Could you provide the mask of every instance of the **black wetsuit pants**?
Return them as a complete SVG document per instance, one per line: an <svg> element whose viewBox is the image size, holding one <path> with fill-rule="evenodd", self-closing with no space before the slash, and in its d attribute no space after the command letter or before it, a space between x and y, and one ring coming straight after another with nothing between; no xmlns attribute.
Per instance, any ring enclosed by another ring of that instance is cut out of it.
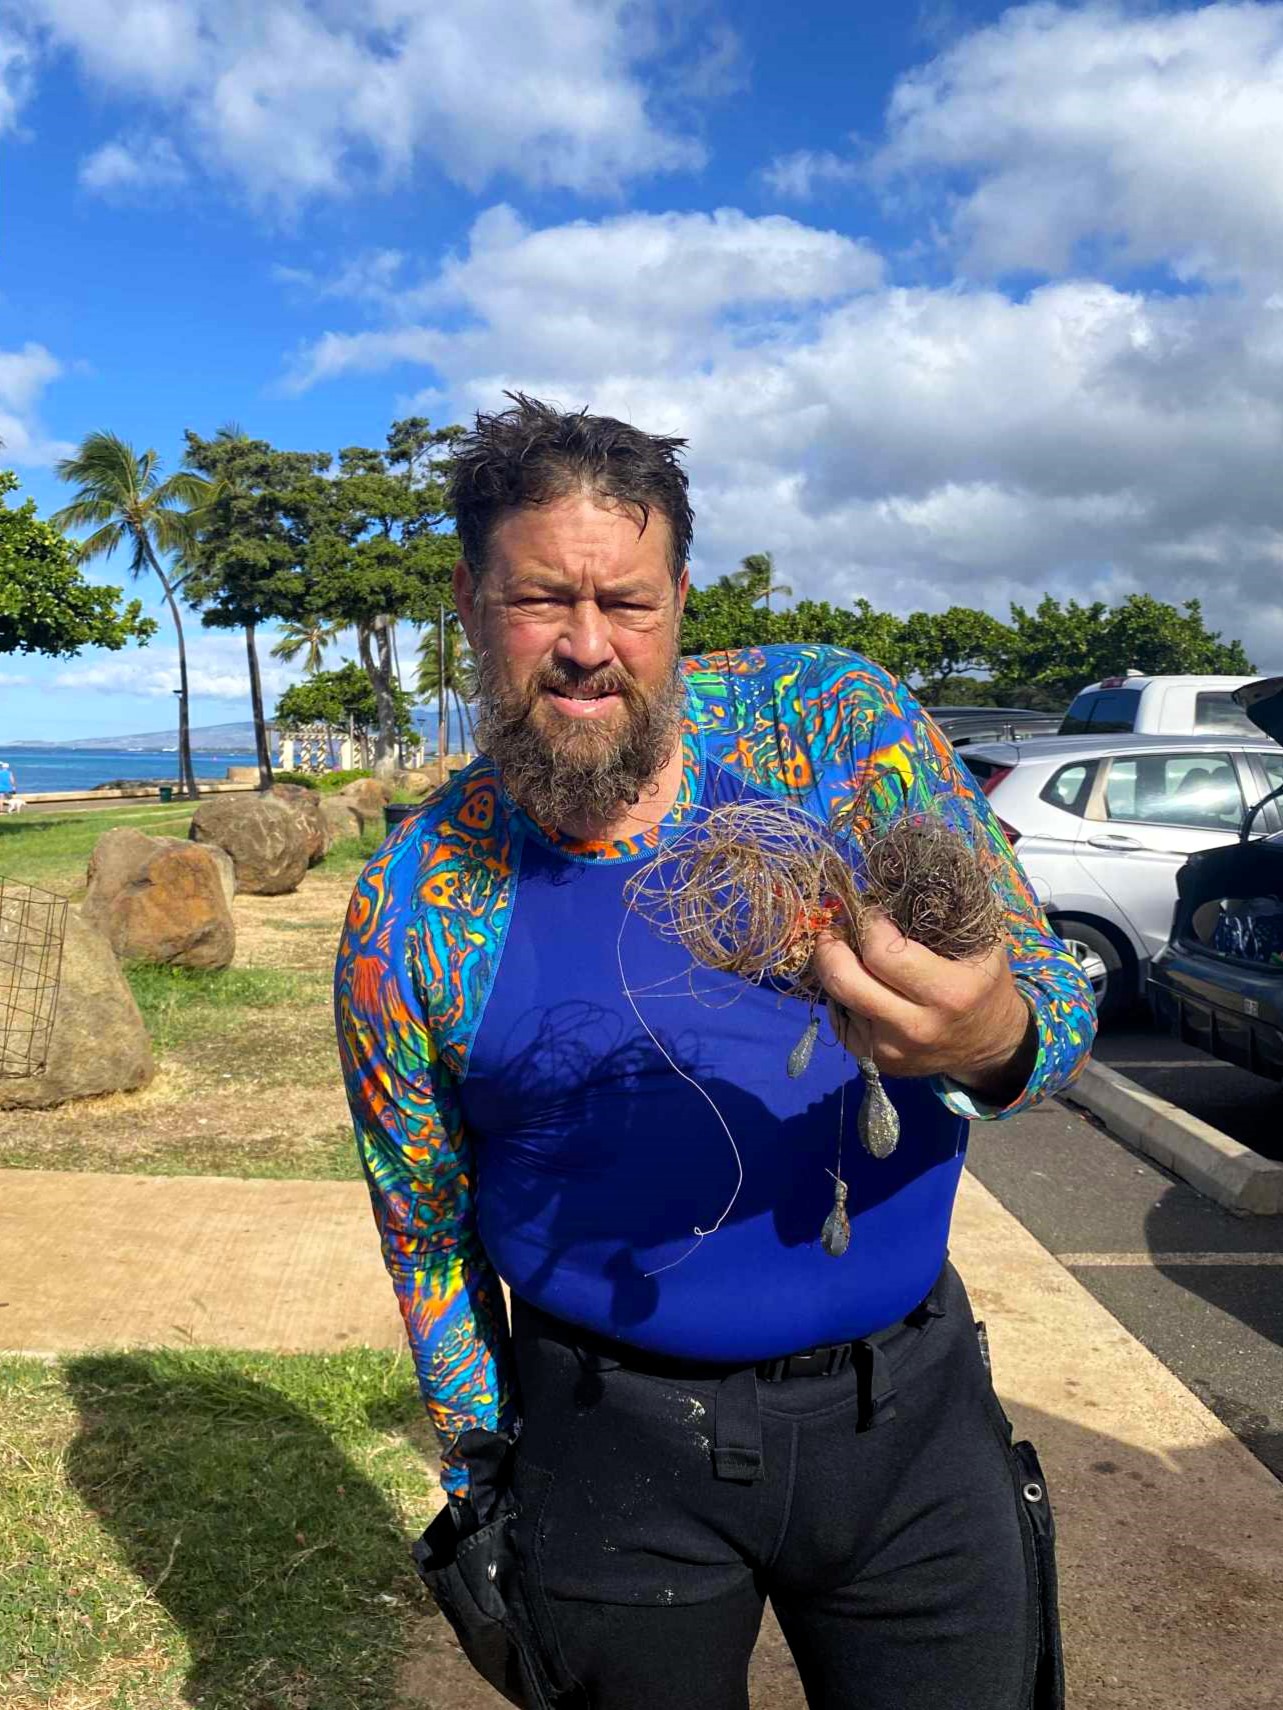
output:
<svg viewBox="0 0 1283 1710"><path fill-rule="evenodd" d="M592 1710L746 1710L748 1664L768 1596L793 1654L812 1710L1026 1710L1032 1702L1046 1609L1018 1466L961 1280L948 1265L926 1303L902 1323L856 1347L850 1363L830 1375L786 1375L764 1370L703 1374L589 1338L516 1299L513 1332L525 1422L513 1469L522 1583L554 1676Z"/></svg>

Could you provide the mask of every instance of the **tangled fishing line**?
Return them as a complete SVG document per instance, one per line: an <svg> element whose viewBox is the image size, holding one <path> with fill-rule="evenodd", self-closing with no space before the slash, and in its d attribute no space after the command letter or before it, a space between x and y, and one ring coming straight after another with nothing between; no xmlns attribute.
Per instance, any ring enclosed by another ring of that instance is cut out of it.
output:
<svg viewBox="0 0 1283 1710"><path fill-rule="evenodd" d="M663 937L681 944L695 965L760 985L768 982L812 1006L806 1030L788 1057L789 1076L806 1072L820 1027L814 1010L826 996L813 970L813 956L822 934L832 932L858 953L866 925L874 914L888 917L905 937L952 961L982 957L1003 941L1005 922L997 886L998 856L985 845L973 843L938 810L879 812L875 806L881 778L876 778L828 826L789 800L739 800L709 810L634 875L625 888L625 902ZM899 1118L871 1057L859 1057L865 1089L858 1116L859 1137L872 1156L885 1159L899 1142ZM833 1204L820 1235L825 1251L839 1257L849 1245L848 1188L841 1175L841 1114ZM733 1136L715 1105L714 1110L740 1162ZM710 1230L694 1230L699 1239L722 1225L730 1204Z"/></svg>

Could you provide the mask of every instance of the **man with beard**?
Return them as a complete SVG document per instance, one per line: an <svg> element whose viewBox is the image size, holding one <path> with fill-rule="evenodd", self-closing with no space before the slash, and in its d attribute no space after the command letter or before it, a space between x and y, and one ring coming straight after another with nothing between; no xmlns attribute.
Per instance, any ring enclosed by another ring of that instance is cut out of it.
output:
<svg viewBox="0 0 1283 1710"><path fill-rule="evenodd" d="M443 1481L460 1537L492 1511L499 1442L518 1586L496 1553L487 1571L520 1602L526 1642L539 1648L543 1701L635 1710L690 1700L710 1710L745 1710L748 1660L769 1594L814 1707L1018 1710L1055 1674L1042 1652L1053 1625L1010 1437L946 1243L969 1118L1009 1115L1065 1086L1084 1060L1095 1026L1090 987L1041 914L985 802L910 694L870 661L823 646L790 646L679 660L692 517L676 441L518 396L460 444L451 493L462 548L454 593L480 672L479 757L396 830L358 880L338 960L337 1011L345 1075L373 1209L443 1459ZM982 962L947 962L874 921L857 956L835 940L816 954L841 1030L799 1079L786 1070L799 1018L775 992L690 970L683 952L625 907L625 881L666 839L721 801L788 796L823 819L876 769L891 766L910 805L945 804L962 834L987 841L1002 857L1007 942ZM903 1138L891 1158L873 1159L846 1135L851 1244L840 1258L822 1248L843 1119L860 1100L854 1056L872 1056L899 1113Z"/></svg>

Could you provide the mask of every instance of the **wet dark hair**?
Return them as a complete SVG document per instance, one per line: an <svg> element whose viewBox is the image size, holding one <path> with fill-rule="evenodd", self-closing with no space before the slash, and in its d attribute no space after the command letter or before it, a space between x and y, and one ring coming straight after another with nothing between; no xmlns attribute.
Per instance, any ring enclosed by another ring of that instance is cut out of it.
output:
<svg viewBox="0 0 1283 1710"><path fill-rule="evenodd" d="M694 520L688 497L688 479L676 455L687 444L684 439L649 434L611 417L563 411L519 392L505 392L512 406L496 413L477 413L474 431L458 441L447 489L463 554L476 577L484 570L491 531L505 513L527 506L542 505L579 492L600 496L639 514L643 534L654 508L669 524L669 565L676 580L689 558Z"/></svg>

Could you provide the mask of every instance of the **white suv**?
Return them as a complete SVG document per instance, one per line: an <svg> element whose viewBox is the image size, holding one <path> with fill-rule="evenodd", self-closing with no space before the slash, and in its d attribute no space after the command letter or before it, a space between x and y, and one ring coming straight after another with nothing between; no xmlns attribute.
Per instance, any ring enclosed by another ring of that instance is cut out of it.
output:
<svg viewBox="0 0 1283 1710"><path fill-rule="evenodd" d="M1257 677L1209 675L1144 675L1133 671L1088 685L1076 695L1060 725L1060 735L1101 735L1121 732L1180 734L1227 731L1253 736L1258 735L1243 709L1232 698L1233 691Z"/></svg>
<svg viewBox="0 0 1283 1710"><path fill-rule="evenodd" d="M1176 872L1193 853L1235 842L1246 809L1283 783L1283 749L1254 730L1249 738L1228 732L1198 736L1088 735L981 744L960 750L957 757L986 793L1052 926L1083 963L1094 988L1102 1020L1125 1009L1143 993L1150 961L1167 942L1177 897ZM1282 803L1270 802L1259 815L1258 832L1283 830Z"/></svg>

